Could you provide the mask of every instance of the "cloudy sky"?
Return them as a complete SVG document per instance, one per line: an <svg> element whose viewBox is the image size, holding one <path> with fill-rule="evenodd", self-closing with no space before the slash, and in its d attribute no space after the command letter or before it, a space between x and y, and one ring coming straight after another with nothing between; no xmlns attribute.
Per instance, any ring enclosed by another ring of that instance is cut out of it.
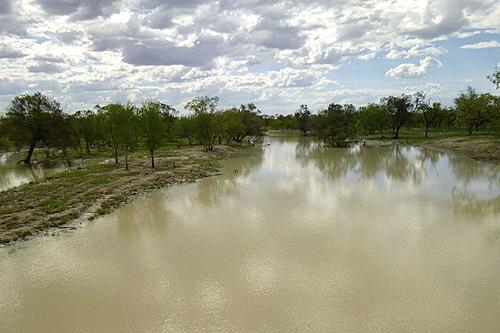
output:
<svg viewBox="0 0 500 333"><path fill-rule="evenodd" d="M147 99L156 98L179 107L193 96L207 95L220 97L222 107L254 102L266 113L291 113L301 104L308 104L315 110L332 102L360 104L376 101L382 96L422 90L435 100L450 104L457 93L470 84L482 91L496 92L486 78L500 62L500 2L496 0L305 0L231 0L0 0L0 111L5 110L13 96L25 92L41 91L59 100L69 112L111 102L141 102Z"/></svg>

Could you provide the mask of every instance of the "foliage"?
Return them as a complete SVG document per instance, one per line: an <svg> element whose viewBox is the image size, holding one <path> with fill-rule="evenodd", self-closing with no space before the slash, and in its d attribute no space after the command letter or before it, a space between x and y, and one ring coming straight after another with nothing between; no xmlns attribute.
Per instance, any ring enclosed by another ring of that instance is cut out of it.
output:
<svg viewBox="0 0 500 333"><path fill-rule="evenodd" d="M383 138L384 134L384 131L391 127L391 116L386 108L382 105L375 103L360 108L356 115L356 119L357 127L365 132L365 134L375 134L378 130L378 132Z"/></svg>
<svg viewBox="0 0 500 333"><path fill-rule="evenodd" d="M494 112L495 106L495 98L490 94L479 94L476 90L469 86L465 92L461 92L455 100L455 103L457 111L458 120L460 124L466 127L470 136L475 128L477 132L482 125L491 120L491 116Z"/></svg>
<svg viewBox="0 0 500 333"><path fill-rule="evenodd" d="M494 72L490 75L487 77L496 87L496 89L499 89L500 87L500 68L495 68Z"/></svg>
<svg viewBox="0 0 500 333"><path fill-rule="evenodd" d="M164 117L164 113L162 111L165 105L157 101L147 101L138 109L138 118L141 130L142 138L145 146L149 151L151 159L151 167L154 168L155 164L154 156L156 151L160 148L167 135L168 121L170 117ZM169 111L166 115L170 115Z"/></svg>
<svg viewBox="0 0 500 333"><path fill-rule="evenodd" d="M295 112L294 116L297 120L298 128L302 133L305 136L307 136L311 126L311 115L312 115L307 105L301 105L297 111Z"/></svg>
<svg viewBox="0 0 500 333"><path fill-rule="evenodd" d="M316 135L322 139L325 143L332 144L338 147L343 147L347 146L349 139L355 139L356 135L356 130L354 120L354 116L355 110L354 106L349 104L345 105L342 105L331 103L327 109L320 112L314 119L313 127Z"/></svg>
<svg viewBox="0 0 500 333"><path fill-rule="evenodd" d="M58 117L61 117L62 112L59 103L38 92L32 95L25 94L15 97L12 101L5 118L3 121L4 125L7 130L7 136L16 147L21 148L25 146L29 146L27 155L24 161L25 164L30 164L33 151L37 145L41 142L49 143L49 136L54 132L52 127L54 126Z"/></svg>

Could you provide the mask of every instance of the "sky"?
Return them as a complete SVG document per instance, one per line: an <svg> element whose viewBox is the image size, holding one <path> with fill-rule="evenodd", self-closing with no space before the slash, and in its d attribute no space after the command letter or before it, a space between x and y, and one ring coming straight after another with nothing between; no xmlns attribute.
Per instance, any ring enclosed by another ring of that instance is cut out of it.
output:
<svg viewBox="0 0 500 333"><path fill-rule="evenodd" d="M39 91L59 101L68 112L91 108L97 104L129 101L139 104L152 98L173 105L183 112L183 105L194 96L219 96L221 108L254 102L264 114L293 113L302 103L317 111L333 102L360 105L377 101L384 96L424 91L431 100L451 105L455 96L469 85L485 92L498 93L486 77L500 64L500 1L496 0L307 0L217 0L0 0L0 112L6 111L14 95Z"/></svg>

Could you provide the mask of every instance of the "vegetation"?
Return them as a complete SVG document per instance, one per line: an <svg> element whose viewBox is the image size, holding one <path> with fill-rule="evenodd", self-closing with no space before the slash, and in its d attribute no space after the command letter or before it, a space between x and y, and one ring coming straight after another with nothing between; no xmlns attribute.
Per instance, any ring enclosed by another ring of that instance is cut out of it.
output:
<svg viewBox="0 0 500 333"><path fill-rule="evenodd" d="M431 144L436 148L455 151L469 156L490 160L500 159L500 97L487 93L480 93L469 87L457 96L452 107L445 107L429 99L422 93L385 97L378 102L357 108L350 104L341 105L333 103L316 113L311 112L307 105L301 105L293 115L263 115L253 103L222 109L217 97L197 97L186 103L187 114L179 116L173 107L155 100L148 101L139 106L115 103L69 114L65 112L58 102L40 93L22 95L15 97L4 116L0 118L0 149L26 149L26 157L20 162L32 164L34 149L45 151L48 159L57 155L70 165L72 159L92 156L113 157L114 164L88 165L26 185L0 192L0 243L31 235L73 220L85 214L91 217L103 214L133 195L142 191L202 177L217 171L217 161L221 159L226 148L217 148L217 144L240 144L262 134L266 129L285 130L306 136L313 136L332 146L345 147L360 137L390 140L403 138L404 142L421 143L429 137L442 139ZM200 148L180 146L203 145L203 152Z"/></svg>
<svg viewBox="0 0 500 333"><path fill-rule="evenodd" d="M410 129L421 133L421 138L429 138L430 131L448 133L458 136L478 134L486 134L496 136L500 135L500 96L496 96L489 93L479 93L469 86L465 91L458 94L453 107L444 107L439 103L429 100L422 92L418 92L413 95L388 96L381 99L379 103L372 103L357 109L351 105L330 104L327 108L315 114L310 113L307 105L302 105L294 115L276 115L263 118L268 128L274 130L297 130L303 135L311 134L328 144L340 147L345 146L360 137L372 137L376 135L381 139L385 139L389 132L392 139L400 139L403 128L406 134Z"/></svg>

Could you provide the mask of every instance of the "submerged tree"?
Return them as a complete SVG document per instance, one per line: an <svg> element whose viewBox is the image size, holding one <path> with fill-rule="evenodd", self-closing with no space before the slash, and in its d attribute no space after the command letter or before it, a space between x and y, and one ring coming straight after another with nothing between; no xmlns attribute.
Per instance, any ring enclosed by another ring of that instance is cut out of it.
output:
<svg viewBox="0 0 500 333"><path fill-rule="evenodd" d="M355 109L353 105L342 105L331 103L326 110L320 112L314 119L314 132L326 143L333 144L338 147L346 147L349 139L354 139L356 136L356 130L354 122L354 117Z"/></svg>
<svg viewBox="0 0 500 333"><path fill-rule="evenodd" d="M40 142L47 141L49 137L51 128L53 124L50 120L55 116L59 116L62 112L59 103L38 92L32 95L26 94L15 97L12 101L4 120L4 125L7 130L7 135L10 140L19 147L28 145L28 153L23 163L30 164L33 152L36 147Z"/></svg>

